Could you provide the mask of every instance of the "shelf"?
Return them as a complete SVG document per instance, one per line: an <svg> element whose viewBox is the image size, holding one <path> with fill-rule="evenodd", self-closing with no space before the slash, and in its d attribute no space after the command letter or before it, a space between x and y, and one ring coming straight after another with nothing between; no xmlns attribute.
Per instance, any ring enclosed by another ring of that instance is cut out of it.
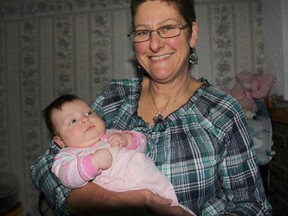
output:
<svg viewBox="0 0 288 216"><path fill-rule="evenodd" d="M269 114L271 121L272 121L280 123L288 124L288 108L279 108L271 107L269 108L268 109Z"/></svg>

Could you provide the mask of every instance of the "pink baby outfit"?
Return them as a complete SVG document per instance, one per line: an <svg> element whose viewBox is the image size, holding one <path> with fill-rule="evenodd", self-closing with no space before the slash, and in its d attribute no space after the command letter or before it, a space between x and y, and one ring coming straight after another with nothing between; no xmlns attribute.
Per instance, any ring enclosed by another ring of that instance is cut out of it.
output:
<svg viewBox="0 0 288 216"><path fill-rule="evenodd" d="M142 189L149 189L163 197L172 199L172 205L179 205L173 186L167 178L157 168L151 159L145 155L146 141L145 136L141 133L133 131L122 131L125 133L131 133L134 137L134 143L130 149L124 148L119 151L117 148L111 148L109 144L106 141L106 135L103 136L100 141L93 145L86 148L76 148L64 147L56 156L52 168L52 172L59 178L63 185L69 188L76 188L84 186L88 181L92 180L96 183L109 190L121 192L122 191ZM91 153L100 148L105 148L109 149L113 156L113 161L111 166L109 169L101 171L95 169L92 163Z"/></svg>

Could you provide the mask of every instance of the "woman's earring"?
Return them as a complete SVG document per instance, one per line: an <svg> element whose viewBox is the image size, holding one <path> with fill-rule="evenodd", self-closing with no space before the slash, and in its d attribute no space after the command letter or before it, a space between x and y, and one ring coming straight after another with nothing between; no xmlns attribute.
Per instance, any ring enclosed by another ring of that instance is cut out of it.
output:
<svg viewBox="0 0 288 216"><path fill-rule="evenodd" d="M198 58L194 52L193 50L190 56L189 55L189 60L190 64L195 65L199 64L198 63Z"/></svg>
<svg viewBox="0 0 288 216"><path fill-rule="evenodd" d="M137 68L137 74L141 76L143 76L145 72L145 71L142 66L141 66L138 62L136 66Z"/></svg>

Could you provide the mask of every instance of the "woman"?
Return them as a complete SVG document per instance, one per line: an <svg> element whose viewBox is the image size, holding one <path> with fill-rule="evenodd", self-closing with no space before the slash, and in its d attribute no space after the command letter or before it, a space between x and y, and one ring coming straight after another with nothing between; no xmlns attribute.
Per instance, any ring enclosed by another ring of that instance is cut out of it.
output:
<svg viewBox="0 0 288 216"><path fill-rule="evenodd" d="M159 170L167 176L174 186L179 202L199 215L271 215L271 207L264 194L261 179L256 162L252 140L246 128L247 124L240 106L233 98L214 88L206 80L197 80L189 75L189 66L195 59L192 51L196 44L198 35L193 0L137 0L131 0L131 6L134 31L129 34L132 40L139 65L144 72L142 76L136 79L112 81L95 101L93 106L98 115L105 120L108 128L125 129L133 129L143 132L148 139L147 155L152 158ZM61 186L57 186L57 181L52 179L49 168L58 149L52 145L45 154L36 161L32 167L32 174L34 182L38 188L44 192L52 203L56 198L56 211L60 212L65 209L63 205L65 201L70 211L75 212L83 212L88 209L92 211L98 207L109 209L124 207L134 207L145 208L157 215L185 215L186 213L178 207L170 207L170 201L157 196L146 190L132 191L120 193L110 192L96 185L89 184L81 189L76 189L71 192Z"/></svg>

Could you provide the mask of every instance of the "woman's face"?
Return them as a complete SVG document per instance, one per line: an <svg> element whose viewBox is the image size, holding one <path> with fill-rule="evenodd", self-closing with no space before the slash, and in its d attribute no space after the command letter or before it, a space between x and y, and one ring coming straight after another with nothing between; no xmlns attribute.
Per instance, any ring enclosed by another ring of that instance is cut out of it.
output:
<svg viewBox="0 0 288 216"><path fill-rule="evenodd" d="M150 75L156 81L164 83L172 80L179 75L188 73L190 47L194 47L196 43L196 37L192 36L191 29L188 27L180 31L181 35L171 38L161 38L156 31L153 32L149 40L141 43L134 43L135 50L137 59L139 63ZM135 30L155 30L162 26L171 25L178 25L182 26L187 24L178 12L173 5L169 5L164 1L146 1L139 6L134 20L135 26Z"/></svg>

